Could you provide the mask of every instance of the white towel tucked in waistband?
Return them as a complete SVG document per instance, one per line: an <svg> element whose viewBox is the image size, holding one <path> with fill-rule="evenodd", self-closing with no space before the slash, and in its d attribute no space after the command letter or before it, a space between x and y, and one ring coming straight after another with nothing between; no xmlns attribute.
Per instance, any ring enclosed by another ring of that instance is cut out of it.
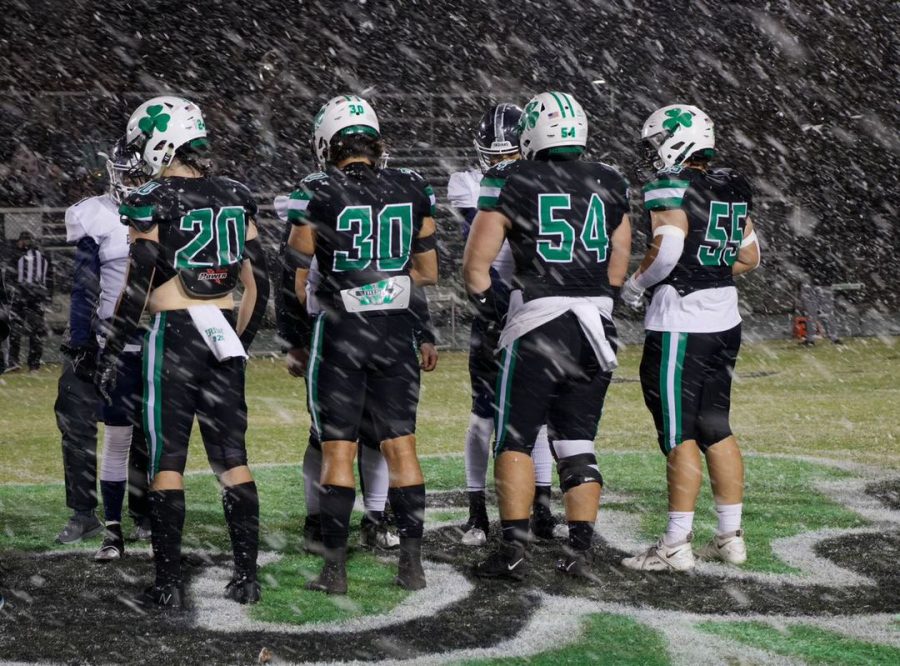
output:
<svg viewBox="0 0 900 666"><path fill-rule="evenodd" d="M511 293L509 313L499 341L499 349L505 348L527 333L570 311L576 316L603 370L610 371L617 367L616 355L605 335L601 315L611 320L613 303L610 297L545 297L523 302L521 290L516 290Z"/></svg>
<svg viewBox="0 0 900 666"><path fill-rule="evenodd" d="M247 354L237 334L225 318L221 308L212 305L189 306L188 311L195 326L209 348L219 361L237 357L247 358Z"/></svg>

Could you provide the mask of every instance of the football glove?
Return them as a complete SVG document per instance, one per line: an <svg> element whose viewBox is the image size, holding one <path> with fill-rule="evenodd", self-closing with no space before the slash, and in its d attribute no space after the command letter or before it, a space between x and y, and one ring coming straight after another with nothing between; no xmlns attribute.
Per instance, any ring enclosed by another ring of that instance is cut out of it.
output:
<svg viewBox="0 0 900 666"><path fill-rule="evenodd" d="M105 351L100 354L94 376L94 383L99 393L107 405L112 403L112 395L115 389L117 377L117 357Z"/></svg>
<svg viewBox="0 0 900 666"><path fill-rule="evenodd" d="M634 310L640 310L644 304L644 289L636 286L633 274L625 283L621 289L620 295L621 301Z"/></svg>
<svg viewBox="0 0 900 666"><path fill-rule="evenodd" d="M70 359L75 374L81 381L92 383L97 365L97 347L94 345L87 345L74 347L64 344L60 348L61 352Z"/></svg>

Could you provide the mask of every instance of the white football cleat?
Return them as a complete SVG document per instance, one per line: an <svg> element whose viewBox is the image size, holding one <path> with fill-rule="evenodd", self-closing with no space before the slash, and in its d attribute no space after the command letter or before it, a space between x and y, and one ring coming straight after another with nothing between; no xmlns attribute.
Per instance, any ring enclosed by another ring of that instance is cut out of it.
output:
<svg viewBox="0 0 900 666"><path fill-rule="evenodd" d="M466 546L477 547L486 545L487 541L487 536L484 530L473 526L464 533L461 539L461 543Z"/></svg>
<svg viewBox="0 0 900 666"><path fill-rule="evenodd" d="M697 552L697 558L711 560L717 559L730 564L740 565L746 562L747 556L746 544L743 538L743 530L739 529L733 532L717 535L712 539Z"/></svg>
<svg viewBox="0 0 900 666"><path fill-rule="evenodd" d="M695 567L695 558L691 548L692 532L681 542L671 546L664 544L662 539L643 553L622 560L622 565L630 569L642 571L686 571Z"/></svg>

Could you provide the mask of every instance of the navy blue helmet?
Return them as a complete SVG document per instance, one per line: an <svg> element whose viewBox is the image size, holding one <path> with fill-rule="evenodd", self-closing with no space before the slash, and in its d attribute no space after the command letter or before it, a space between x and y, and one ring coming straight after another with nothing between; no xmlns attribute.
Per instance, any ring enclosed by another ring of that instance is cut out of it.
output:
<svg viewBox="0 0 900 666"><path fill-rule="evenodd" d="M486 171L501 158L516 155L519 151L519 123L523 112L521 108L513 104L501 103L492 107L484 114L477 129L474 143L482 171Z"/></svg>

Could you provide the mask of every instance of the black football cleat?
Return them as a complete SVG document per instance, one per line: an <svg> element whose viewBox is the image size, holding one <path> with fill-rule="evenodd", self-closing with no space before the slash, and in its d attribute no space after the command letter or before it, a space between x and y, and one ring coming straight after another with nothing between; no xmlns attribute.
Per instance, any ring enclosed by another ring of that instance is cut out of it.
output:
<svg viewBox="0 0 900 666"><path fill-rule="evenodd" d="M499 548L491 553L488 558L474 567L474 574L481 578L507 578L517 581L523 581L527 573L526 554L524 543L516 542L501 541Z"/></svg>
<svg viewBox="0 0 900 666"><path fill-rule="evenodd" d="M421 561L421 538L401 538L398 572L395 582L398 586L410 591L420 590L426 588L426 580Z"/></svg>
<svg viewBox="0 0 900 666"><path fill-rule="evenodd" d="M325 549L324 554L325 561L319 576L307 583L306 589L333 595L343 595L347 593L346 554L346 547L339 549Z"/></svg>
<svg viewBox="0 0 900 666"><path fill-rule="evenodd" d="M169 609L178 610L182 610L187 608L187 599L182 585L178 584L171 584L167 585L154 585L145 589L139 598L138 603L143 606L156 606Z"/></svg>
<svg viewBox="0 0 900 666"><path fill-rule="evenodd" d="M106 532L101 546L94 556L95 561L106 562L122 558L125 552L124 539L121 526L118 522L106 526Z"/></svg>
<svg viewBox="0 0 900 666"><path fill-rule="evenodd" d="M261 589L259 583L255 578L234 576L225 588L225 597L242 605L255 604L261 600Z"/></svg>
<svg viewBox="0 0 900 666"><path fill-rule="evenodd" d="M556 561L556 570L565 575L596 581L597 577L592 570L593 557L591 551L577 551L566 547L566 556Z"/></svg>

